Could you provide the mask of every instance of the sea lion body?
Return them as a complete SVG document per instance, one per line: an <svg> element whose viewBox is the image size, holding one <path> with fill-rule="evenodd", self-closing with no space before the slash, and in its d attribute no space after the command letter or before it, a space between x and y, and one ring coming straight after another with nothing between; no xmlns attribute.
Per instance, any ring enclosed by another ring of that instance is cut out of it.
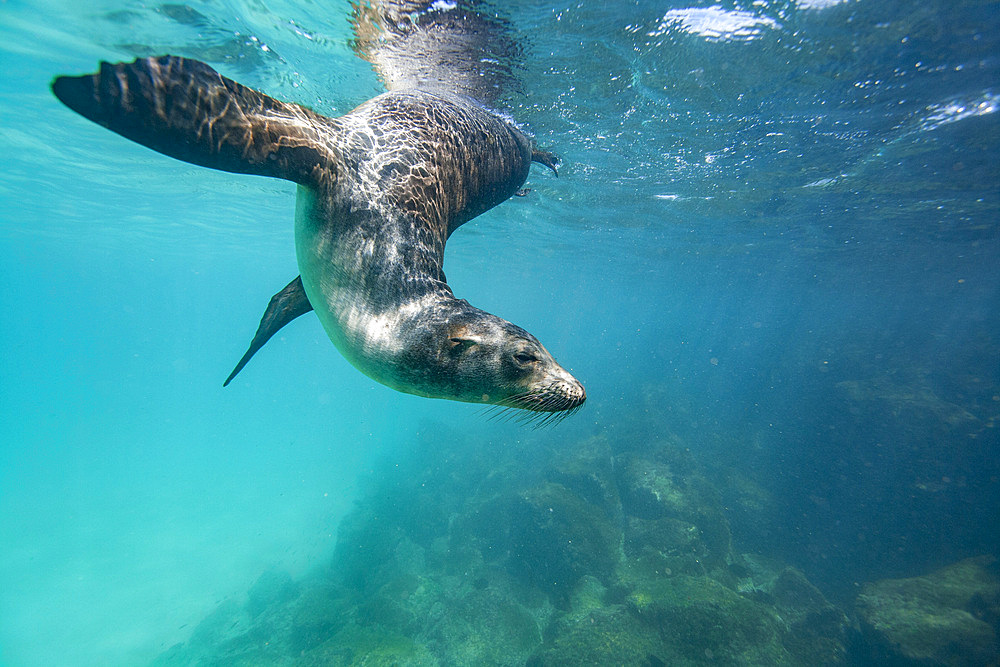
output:
<svg viewBox="0 0 1000 667"><path fill-rule="evenodd" d="M532 159L552 166L550 155L533 151L531 140L511 123L466 97L415 90L389 91L339 118L328 118L296 105L280 102L219 75L204 63L169 56L103 65L96 75L57 78L52 89L73 110L131 139L179 159L217 169L284 178L298 182L295 234L300 277L272 299L258 334L233 376L272 334L297 316L314 308L333 343L354 366L377 381L406 393L546 412L573 410L585 401L584 388L525 330L454 297L442 271L444 250L449 235L462 224L515 194L527 178Z"/></svg>
<svg viewBox="0 0 1000 667"><path fill-rule="evenodd" d="M417 349L427 348L422 336L456 313L456 301L444 277L442 262L447 236L462 223L510 197L526 180L531 160L530 140L519 131L473 103L420 92L389 92L370 101L335 121L332 144L337 146L341 168L335 179L326 179L316 186L299 186L295 230L297 257L304 290L332 341L351 363L374 379L402 391L424 395L439 393L416 381L423 369L413 367Z"/></svg>

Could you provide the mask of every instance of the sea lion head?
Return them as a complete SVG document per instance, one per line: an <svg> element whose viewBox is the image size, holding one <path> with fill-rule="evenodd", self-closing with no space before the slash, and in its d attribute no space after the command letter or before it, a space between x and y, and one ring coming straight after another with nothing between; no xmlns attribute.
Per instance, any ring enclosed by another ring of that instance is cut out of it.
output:
<svg viewBox="0 0 1000 667"><path fill-rule="evenodd" d="M586 393L581 383L557 363L540 341L527 331L505 320L473 307L463 300L451 300L435 318L425 318L425 324L406 346L406 351L397 367L407 368L408 387L396 387L422 395L538 412L539 419L561 412L563 417L580 407L586 399ZM427 319L434 319L433 325L426 326Z"/></svg>

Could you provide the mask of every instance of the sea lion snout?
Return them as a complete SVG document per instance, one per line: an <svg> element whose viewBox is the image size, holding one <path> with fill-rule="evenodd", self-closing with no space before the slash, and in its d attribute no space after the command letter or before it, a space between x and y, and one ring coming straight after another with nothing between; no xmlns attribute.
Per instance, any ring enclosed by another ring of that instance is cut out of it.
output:
<svg viewBox="0 0 1000 667"><path fill-rule="evenodd" d="M561 398L555 405L554 409L558 411L567 410L571 410L580 407L586 400L586 392L584 386L575 378L567 373L569 379L559 381L553 389Z"/></svg>
<svg viewBox="0 0 1000 667"><path fill-rule="evenodd" d="M529 393L515 399L517 407L539 412L559 412L578 409L586 400L586 392L583 384L551 358L543 379L533 379Z"/></svg>

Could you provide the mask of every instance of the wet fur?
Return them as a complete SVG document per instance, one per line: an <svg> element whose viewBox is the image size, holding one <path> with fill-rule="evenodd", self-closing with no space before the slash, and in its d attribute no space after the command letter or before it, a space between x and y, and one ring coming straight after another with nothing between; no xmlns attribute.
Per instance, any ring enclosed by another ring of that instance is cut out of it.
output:
<svg viewBox="0 0 1000 667"><path fill-rule="evenodd" d="M205 63L167 56L116 64L102 63L98 73L80 77L59 77L53 84L54 93L71 109L125 137L176 158L215 169L283 178L297 182L296 247L303 293L336 346L352 364L376 380L408 393L549 412L575 408L586 398L582 387L525 330L453 297L442 269L446 239L463 223L514 195L525 181L533 158L554 168L551 154L533 151L531 140L515 126L466 97L418 90L389 91L339 118L327 118L297 105L280 102L219 75ZM285 296L268 331L260 332L241 364L279 327L307 310L294 281L274 298ZM533 359L522 364L515 355Z"/></svg>

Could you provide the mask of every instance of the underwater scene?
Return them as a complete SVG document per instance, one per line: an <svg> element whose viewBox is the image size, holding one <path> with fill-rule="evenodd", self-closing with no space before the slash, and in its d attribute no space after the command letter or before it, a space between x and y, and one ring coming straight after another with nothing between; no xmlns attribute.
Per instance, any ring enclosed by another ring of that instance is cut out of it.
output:
<svg viewBox="0 0 1000 667"><path fill-rule="evenodd" d="M0 3L0 351L0 666L172 665L635 665L1000 665L1000 4L984 0L659 0L544 2L281 0L6 0ZM261 329L271 338L224 388L268 308ZM371 291L336 291L363 273ZM403 172L415 175L404 197L395 190Z"/></svg>

